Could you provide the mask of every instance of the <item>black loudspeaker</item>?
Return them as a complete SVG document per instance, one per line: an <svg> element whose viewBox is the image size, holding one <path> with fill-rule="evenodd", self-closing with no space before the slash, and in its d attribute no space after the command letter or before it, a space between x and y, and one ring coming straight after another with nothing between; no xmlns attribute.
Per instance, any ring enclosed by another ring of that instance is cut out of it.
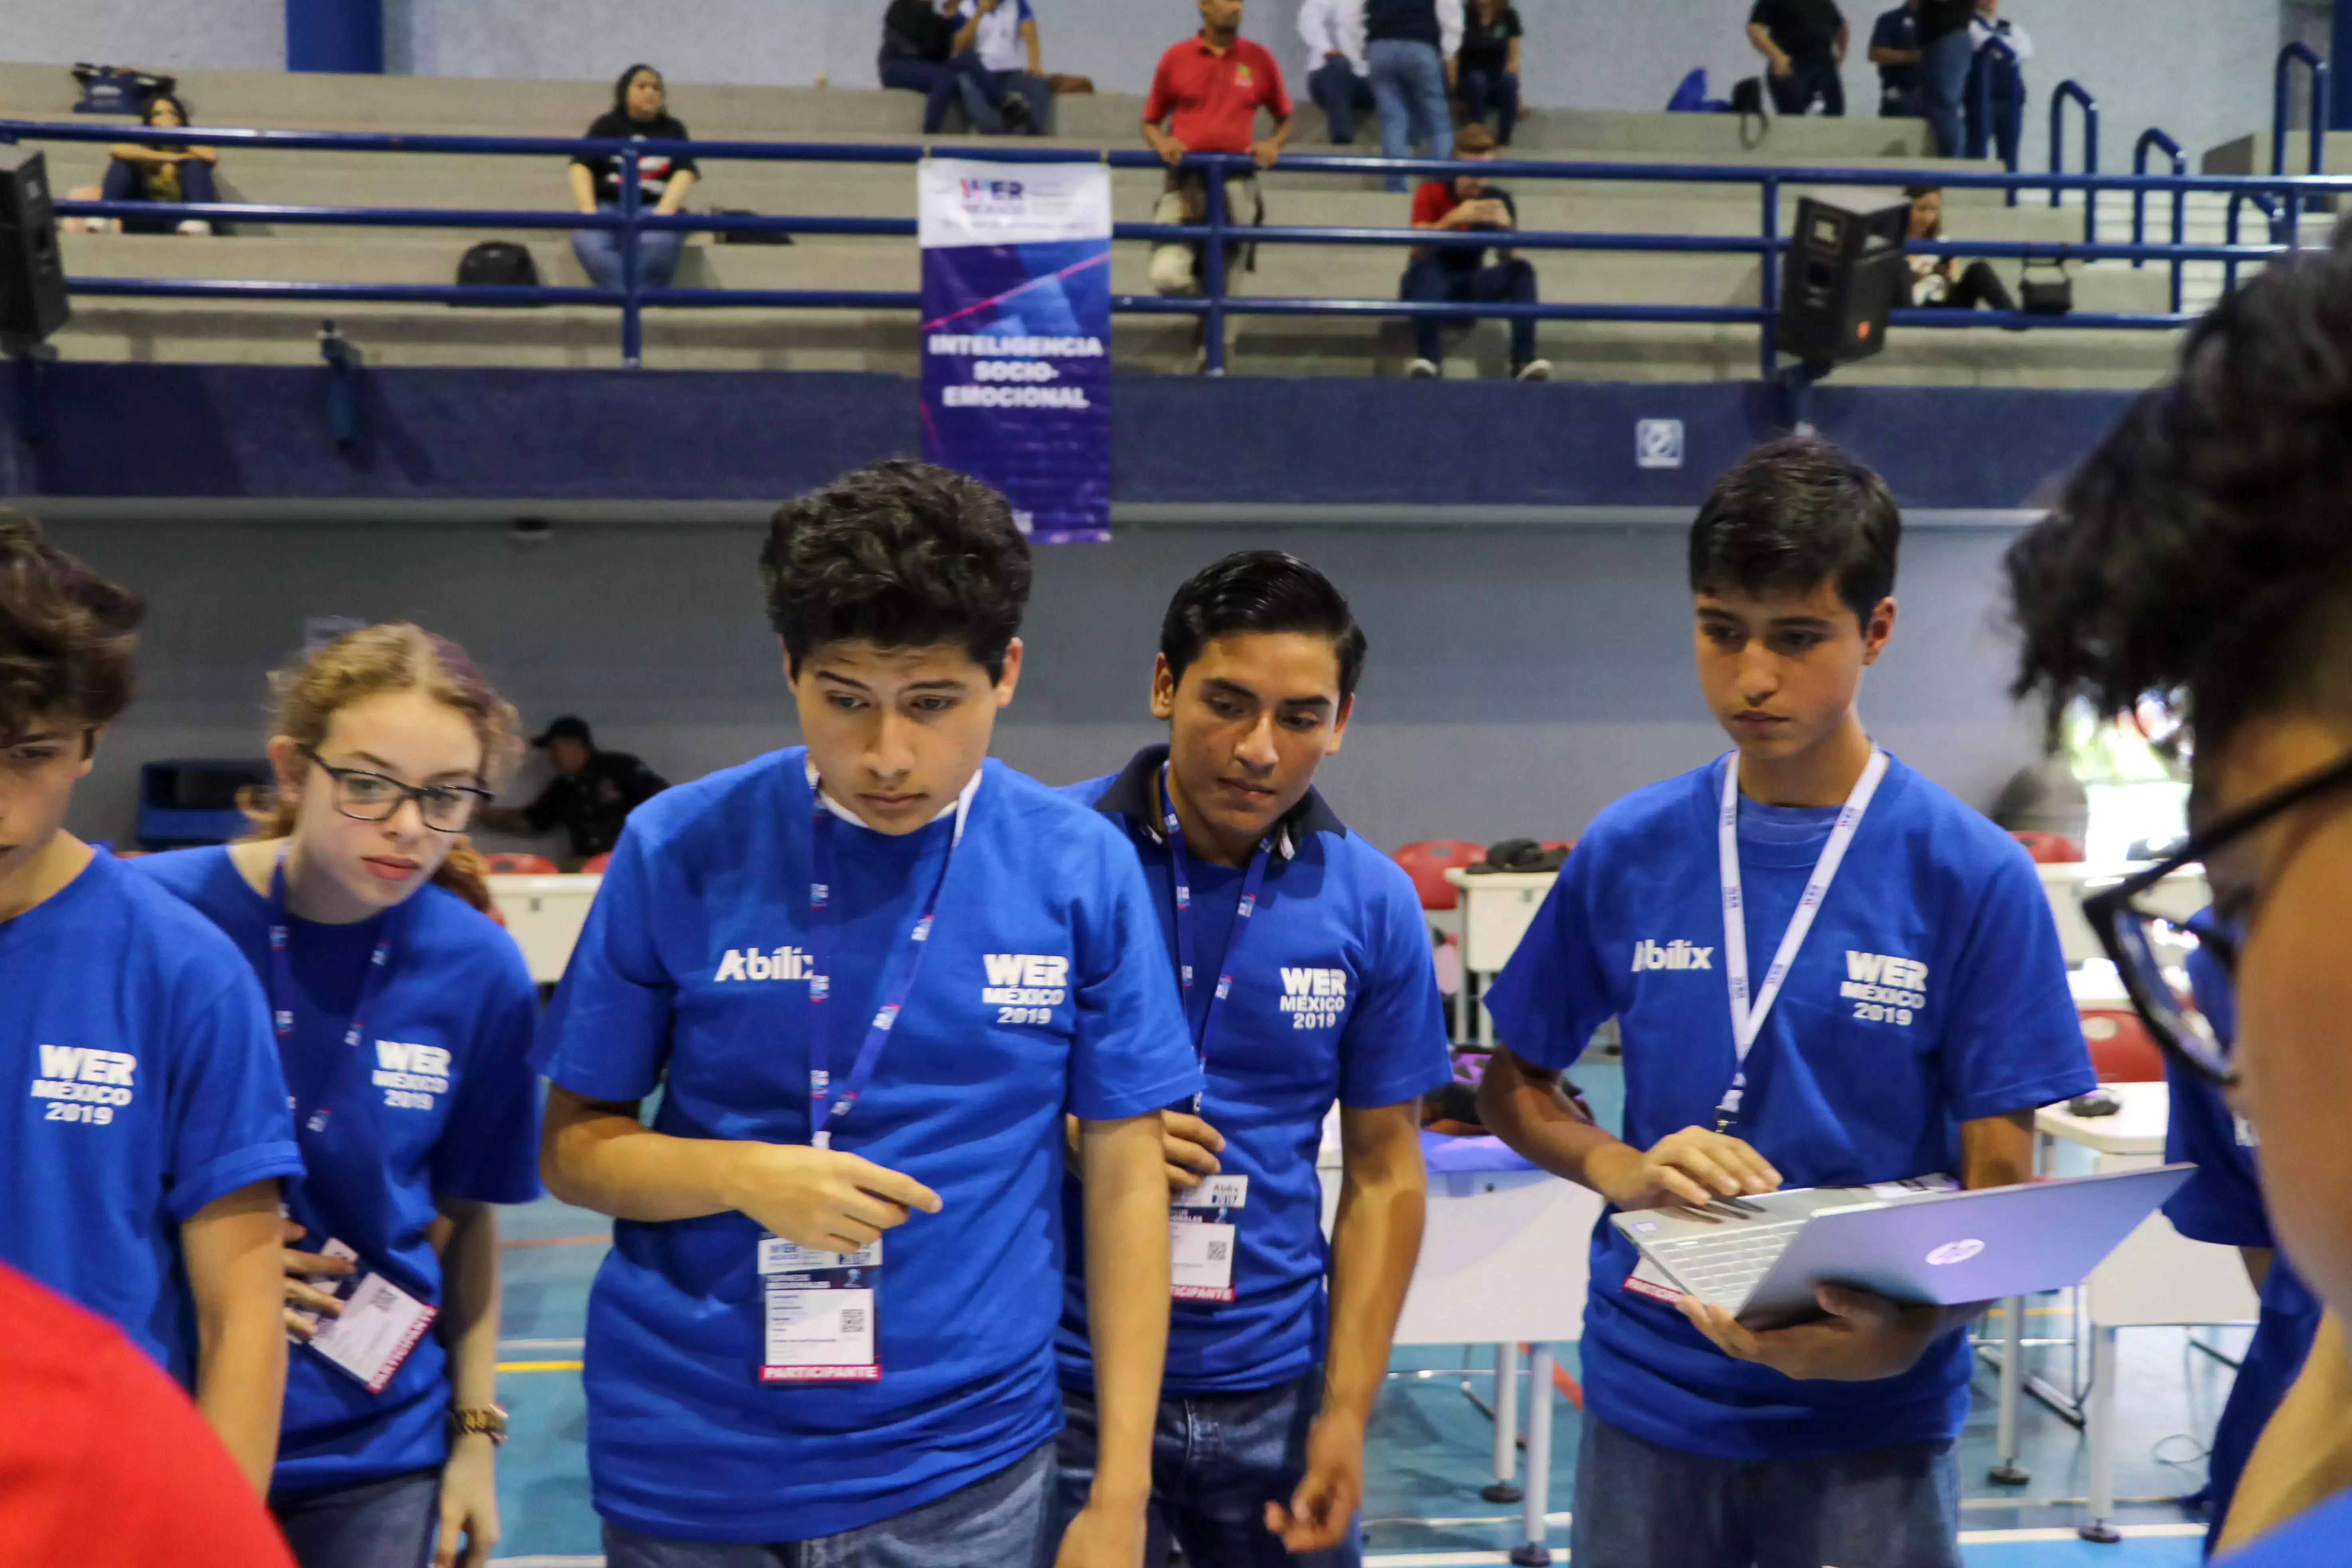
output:
<svg viewBox="0 0 2352 1568"><path fill-rule="evenodd" d="M67 322L69 313L56 221L44 154L14 147L0 147L0 337L43 340Z"/></svg>
<svg viewBox="0 0 2352 1568"><path fill-rule="evenodd" d="M1903 248L1908 224L1908 204L1861 215L1806 196L1799 201L1794 232L1784 262L1777 346L1811 366L1822 369L1873 355L1884 347L1889 311L1905 295L1909 270Z"/></svg>

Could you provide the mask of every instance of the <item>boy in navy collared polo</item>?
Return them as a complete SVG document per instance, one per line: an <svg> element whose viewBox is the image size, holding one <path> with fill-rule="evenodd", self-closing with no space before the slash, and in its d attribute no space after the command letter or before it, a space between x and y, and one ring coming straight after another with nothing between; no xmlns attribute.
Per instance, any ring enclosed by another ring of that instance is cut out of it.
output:
<svg viewBox="0 0 2352 1568"><path fill-rule="evenodd" d="M190 1392L252 1486L266 1488L277 1443L287 1352L280 1314L278 1185L302 1170L261 990L233 944L177 899L63 828L76 784L90 772L105 727L129 705L141 600L48 543L30 521L0 511L0 1077L13 1105L0 1136L0 1259L116 1324Z"/></svg>
<svg viewBox="0 0 2352 1568"><path fill-rule="evenodd" d="M860 470L779 510L761 561L768 604L807 743L667 791L632 816L543 1029L539 1051L551 1084L542 1170L552 1192L621 1220L592 1294L585 1355L591 1474L613 1568L771 1568L778 1561L1006 1568L1048 1561L1053 1441L1062 1418L1053 1370L1062 1265L1063 1112L1080 1117L1096 1355L1103 1372L1106 1465L1058 1550L1068 1568L1132 1568L1143 1552L1150 1432L1167 1326L1169 1249L1158 1109L1197 1091L1173 981L1162 966L1128 961L1157 934L1141 873L1109 824L985 756L996 712L1015 691L1030 559L1003 496L948 470L896 460ZM650 1129L640 1102L665 1089Z"/></svg>
<svg viewBox="0 0 2352 1568"><path fill-rule="evenodd" d="M1341 746L1366 645L1338 590L1310 565L1276 552L1249 552L1215 563L1181 586L1167 612L1152 679L1152 713L1170 726L1168 745L1146 747L1119 773L1067 790L1121 828L1140 861L1164 931L1135 954L1183 972L1188 1026L1207 1075L1205 1098L1164 1113L1168 1183L1175 1202L1175 1304L1153 1463L1150 1563L1165 1560L1171 1537L1202 1568L1358 1562L1364 1428L1419 1247L1425 1188L1418 1135L1420 1098L1450 1079L1444 1024L1418 897L1394 862L1344 826L1311 785L1318 764ZM1067 1422L1062 1446L1062 1508L1076 1510L1096 1474L1096 1369L1087 1352L1089 1272L1074 1253L1059 1352ZM1335 1232L1326 1249L1316 1164L1321 1125L1337 1100L1346 1164ZM1076 1214L1083 1189L1074 1177L1065 1205Z"/></svg>
<svg viewBox="0 0 2352 1568"><path fill-rule="evenodd" d="M2006 574L2023 646L2016 689L2044 698L2053 721L2081 705L2118 719L2157 701L2183 721L2179 737L2191 759L2190 840L2088 910L2121 957L2154 951L2170 922L2143 900L2173 870L2201 865L2222 939L2197 946L2230 981L2231 1019L2200 1018L2154 963L2120 966L2133 1002L2171 1063L2220 1091L2259 1136L2263 1205L2280 1247L2325 1310L2303 1371L2266 1425L2231 1498L2221 1559L2234 1568L2338 1568L2352 1537L2352 1359L2343 1316L2352 1306L2352 965L2344 961L2352 908L2352 539L2344 522L2352 461L2342 435L2352 416L2352 250L2304 251L2233 294L2189 333L2173 380L2145 394L2072 479L2051 516L2011 547ZM2214 993L2200 978L2196 1000L2210 1013Z"/></svg>
<svg viewBox="0 0 2352 1568"><path fill-rule="evenodd" d="M1878 477L1823 441L1793 437L1757 448L1719 480L1690 533L1696 656L1703 693L1738 748L1727 757L1624 798L1595 818L1487 1000L1505 1042L1480 1090L1486 1123L1531 1160L1631 1209L1801 1185L1859 1184L1948 1171L1973 1187L2020 1182L2031 1173L2030 1110L2094 1086L2047 902L2024 852L1988 820L1871 744L1854 709L1863 672L1892 636L1899 514ZM1904 1308L1856 1290L1822 1287L1822 1321L1759 1334L1690 1298L1662 1301L1628 1286L1637 1256L1605 1217L1595 1230L1583 1360L1587 1400L1571 1531L1574 1558L1615 1568L1958 1568L1958 1476L1952 1449L1968 1405L1967 1309ZM1626 1142L1572 1115L1549 1083L1612 1016L1623 1033ZM1734 1024L1734 988L1750 967L1759 979L1743 1026Z"/></svg>

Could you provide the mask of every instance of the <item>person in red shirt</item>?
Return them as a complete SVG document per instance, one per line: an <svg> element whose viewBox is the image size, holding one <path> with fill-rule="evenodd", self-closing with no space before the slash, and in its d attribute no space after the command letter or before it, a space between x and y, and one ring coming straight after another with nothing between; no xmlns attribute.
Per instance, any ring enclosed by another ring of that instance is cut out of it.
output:
<svg viewBox="0 0 2352 1568"><path fill-rule="evenodd" d="M293 1568L292 1559L252 1487L184 1394L114 1327L6 1267L0 1266L0 1556L16 1568Z"/></svg>
<svg viewBox="0 0 2352 1568"><path fill-rule="evenodd" d="M1293 130L1293 108L1276 59L1264 47L1240 37L1243 0L1200 0L1201 31L1167 49L1158 64L1142 114L1142 137L1169 167L1166 187L1152 215L1155 224L1200 224L1206 218L1206 175L1179 167L1188 152L1249 153L1260 169L1272 169ZM1150 281L1160 295L1196 294L1202 291L1202 246L1178 242L1155 247L1150 264ZM1244 172L1225 174L1226 215L1234 222L1262 223L1264 207L1254 174ZM1228 245L1225 257L1228 283L1243 261L1243 246ZM1270 135L1258 139L1255 123L1261 108L1274 120Z"/></svg>
<svg viewBox="0 0 2352 1568"><path fill-rule="evenodd" d="M1402 280L1401 298L1413 301L1535 303L1538 299L1536 276L1531 263L1498 247L1495 265L1484 266L1485 249L1464 247L1427 247L1415 250ZM1509 231L1517 227L1516 206L1506 191L1489 185L1482 174L1422 183L1414 195L1410 223L1414 229ZM1520 381L1544 381L1551 374L1550 362L1536 357L1536 320L1519 315L1510 321L1511 375ZM1407 374L1419 379L1441 376L1443 319L1421 315L1412 321L1416 350ZM1455 133L1455 158L1482 163L1496 156L1494 134L1482 124L1471 124Z"/></svg>

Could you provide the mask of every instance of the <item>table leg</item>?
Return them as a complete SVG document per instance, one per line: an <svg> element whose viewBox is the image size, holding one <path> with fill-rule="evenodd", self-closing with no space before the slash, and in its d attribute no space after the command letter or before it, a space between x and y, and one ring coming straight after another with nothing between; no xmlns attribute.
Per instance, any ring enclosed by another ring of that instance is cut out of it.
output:
<svg viewBox="0 0 2352 1568"><path fill-rule="evenodd" d="M1496 1047L1494 1018L1486 1006L1484 994L1489 976L1482 974L1477 996L1474 1003L1477 1043L1490 1051Z"/></svg>
<svg viewBox="0 0 2352 1568"><path fill-rule="evenodd" d="M2113 1449L2116 1420L2116 1329L2101 1326L2094 1329L2092 1339L2092 1388L2085 1422L2088 1443L2087 1510L2090 1520L2077 1530L2083 1540L2112 1544L2121 1538L2111 1523L2114 1509Z"/></svg>
<svg viewBox="0 0 2352 1568"><path fill-rule="evenodd" d="M1523 1504L1523 1542L1510 1552L1511 1563L1531 1568L1550 1563L1551 1557L1547 1545L1549 1489L1554 1405L1552 1347L1547 1342L1533 1345L1528 1364L1527 1479Z"/></svg>
<svg viewBox="0 0 2352 1568"><path fill-rule="evenodd" d="M2022 1357L2025 1298L2013 1296L2003 1300L2003 1346L1999 1384L1997 1451L1996 1463L1990 1471L1990 1479L1999 1485L2021 1485L2030 1481L2030 1474L2018 1464L2018 1420L2023 1381Z"/></svg>
<svg viewBox="0 0 2352 1568"><path fill-rule="evenodd" d="M1517 1347L1515 1342L1496 1344L1494 1402L1493 1482L1482 1489L1481 1498L1492 1503L1519 1502L1523 1493L1517 1482Z"/></svg>

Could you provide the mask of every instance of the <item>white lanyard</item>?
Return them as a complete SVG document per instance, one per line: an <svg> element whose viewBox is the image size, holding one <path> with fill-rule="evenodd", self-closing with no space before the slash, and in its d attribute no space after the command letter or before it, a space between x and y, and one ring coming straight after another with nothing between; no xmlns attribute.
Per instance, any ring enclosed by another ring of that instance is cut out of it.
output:
<svg viewBox="0 0 2352 1568"><path fill-rule="evenodd" d="M1718 834L1727 972L1736 1057L1735 1075L1717 1110L1717 1131L1725 1131L1737 1118L1747 1084L1745 1063L1889 763L1886 753L1874 747L1870 759L1841 810L1764 980L1751 1005L1737 826L1738 805L1738 752L1727 756Z"/></svg>

